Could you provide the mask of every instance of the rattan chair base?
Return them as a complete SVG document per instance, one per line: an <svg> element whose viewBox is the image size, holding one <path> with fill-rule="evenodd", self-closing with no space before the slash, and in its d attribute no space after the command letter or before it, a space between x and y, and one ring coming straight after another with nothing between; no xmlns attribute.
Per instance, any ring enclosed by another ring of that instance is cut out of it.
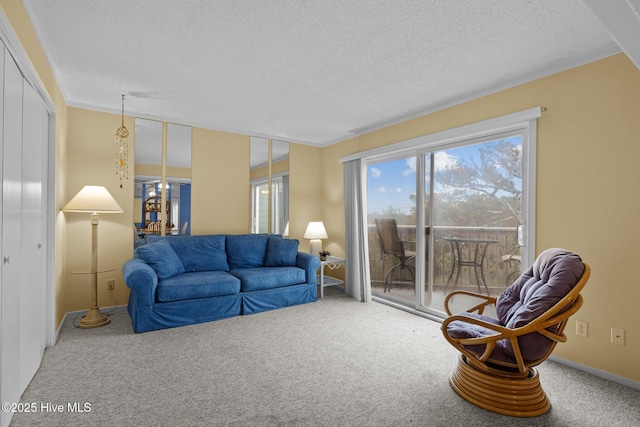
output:
<svg viewBox="0 0 640 427"><path fill-rule="evenodd" d="M450 379L450 384L456 393L468 401L482 408L497 413L517 417L532 417L541 415L549 410L550 404L540 384L538 371L531 367L529 376L520 378L507 376L501 377L482 372L468 363L464 357L460 355L457 367Z"/></svg>

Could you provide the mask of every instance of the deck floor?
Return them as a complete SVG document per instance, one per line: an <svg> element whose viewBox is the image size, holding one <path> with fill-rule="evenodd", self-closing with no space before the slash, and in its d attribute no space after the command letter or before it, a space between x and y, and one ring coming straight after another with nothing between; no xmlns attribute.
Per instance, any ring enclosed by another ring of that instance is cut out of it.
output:
<svg viewBox="0 0 640 427"><path fill-rule="evenodd" d="M372 281L372 292L375 296L401 304L405 304L410 307L415 307L415 292L411 284L397 286L393 286L386 292L383 291L385 286L383 282L376 282ZM444 302L448 293L454 290L451 285L450 287L440 284L435 285L431 294L431 301L426 301L423 306L444 314ZM504 287L501 288L489 286L489 292L490 296L498 296L504 291ZM478 293L478 286L457 286L455 290L461 290ZM486 295L486 292L483 287L481 294ZM459 303L463 304L462 298ZM460 306L459 310L464 310ZM490 315L492 313L485 313Z"/></svg>

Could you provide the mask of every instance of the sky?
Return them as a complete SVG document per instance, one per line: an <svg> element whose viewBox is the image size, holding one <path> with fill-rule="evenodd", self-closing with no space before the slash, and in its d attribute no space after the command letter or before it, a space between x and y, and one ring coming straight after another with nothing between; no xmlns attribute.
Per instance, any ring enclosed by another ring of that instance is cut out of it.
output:
<svg viewBox="0 0 640 427"><path fill-rule="evenodd" d="M369 214L381 213L390 206L408 213L415 204L409 197L416 192L416 157L407 158L383 162L368 165L367 172L367 206ZM435 160L434 164L436 172L453 165L460 159L465 159L469 160L473 158L479 159L479 149L483 144L474 144L435 152ZM521 137L510 138L514 143L521 144Z"/></svg>

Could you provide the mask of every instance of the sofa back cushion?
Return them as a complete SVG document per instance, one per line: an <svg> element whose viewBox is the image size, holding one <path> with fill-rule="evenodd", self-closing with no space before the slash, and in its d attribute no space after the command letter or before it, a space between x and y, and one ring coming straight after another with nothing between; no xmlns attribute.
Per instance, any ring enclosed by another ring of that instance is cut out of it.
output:
<svg viewBox="0 0 640 427"><path fill-rule="evenodd" d="M226 235L226 248L227 258L230 269L259 267L264 266L267 251L268 239L268 235L264 234L242 234L240 235Z"/></svg>
<svg viewBox="0 0 640 427"><path fill-rule="evenodd" d="M160 240L166 240L171 246L182 262L185 272L216 271L229 271L229 267L225 247L226 240L224 235L203 235L199 236L171 236L167 237L155 236L148 236L147 242L154 242Z"/></svg>
<svg viewBox="0 0 640 427"><path fill-rule="evenodd" d="M140 246L135 251L138 256L151 266L161 280L169 278L185 272L182 262L173 249L166 240L159 240L152 243Z"/></svg>
<svg viewBox="0 0 640 427"><path fill-rule="evenodd" d="M268 239L268 243L265 264L268 267L280 267L295 266L299 243L299 241L295 239L286 239L280 236L270 235Z"/></svg>

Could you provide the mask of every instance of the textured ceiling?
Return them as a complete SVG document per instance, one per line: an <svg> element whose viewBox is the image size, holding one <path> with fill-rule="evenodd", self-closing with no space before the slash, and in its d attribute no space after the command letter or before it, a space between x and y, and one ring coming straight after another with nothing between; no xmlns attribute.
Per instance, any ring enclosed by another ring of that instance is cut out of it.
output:
<svg viewBox="0 0 640 427"><path fill-rule="evenodd" d="M68 105L119 113L122 93L127 94L125 114L251 135L319 145L326 145L380 127L585 63L621 51L580 0L190 0L24 0Z"/></svg>

